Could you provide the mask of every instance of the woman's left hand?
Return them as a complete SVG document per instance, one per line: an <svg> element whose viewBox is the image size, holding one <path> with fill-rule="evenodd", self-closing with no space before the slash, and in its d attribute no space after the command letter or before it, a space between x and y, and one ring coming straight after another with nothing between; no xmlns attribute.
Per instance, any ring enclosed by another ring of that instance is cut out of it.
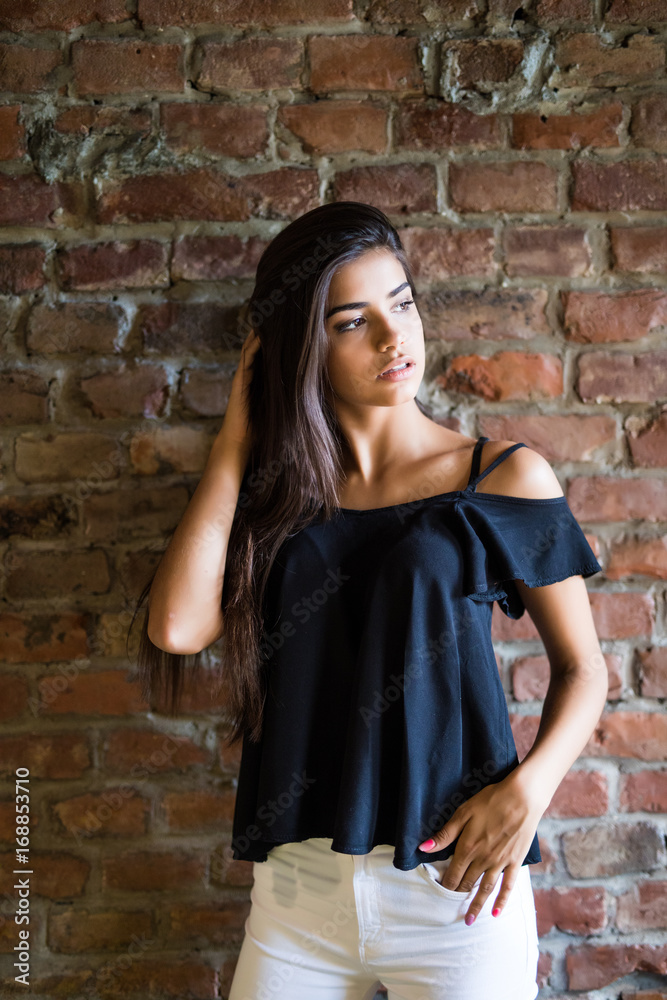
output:
<svg viewBox="0 0 667 1000"><path fill-rule="evenodd" d="M498 916L508 898L535 835L538 823L546 806L523 785L516 768L506 778L484 788L458 807L446 824L424 844L434 840L435 844L426 849L429 854L441 850L459 837L455 850L441 884L454 891L469 892L480 875L484 875L466 915L466 923L471 925L502 874L501 888L495 901L493 915Z"/></svg>

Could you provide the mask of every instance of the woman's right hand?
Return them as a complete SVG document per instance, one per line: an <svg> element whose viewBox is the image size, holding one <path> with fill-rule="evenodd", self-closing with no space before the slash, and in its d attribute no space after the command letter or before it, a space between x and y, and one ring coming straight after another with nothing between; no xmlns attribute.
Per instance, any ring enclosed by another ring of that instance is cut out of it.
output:
<svg viewBox="0 0 667 1000"><path fill-rule="evenodd" d="M252 377L252 362L257 351L261 345L259 337L253 328L242 345L241 359L233 378L229 399L220 433L230 438L237 444L249 449L251 442L251 430L248 403L248 392Z"/></svg>

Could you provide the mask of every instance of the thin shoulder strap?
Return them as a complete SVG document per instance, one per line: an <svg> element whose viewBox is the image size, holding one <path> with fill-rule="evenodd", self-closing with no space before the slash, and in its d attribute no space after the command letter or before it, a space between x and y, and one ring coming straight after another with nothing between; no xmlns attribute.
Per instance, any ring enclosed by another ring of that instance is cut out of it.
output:
<svg viewBox="0 0 667 1000"><path fill-rule="evenodd" d="M481 436L477 441L474 449L470 480L467 488L475 487L483 479L512 453L520 447L526 447L525 443L521 442L513 444L506 449L492 461L488 467L480 474L479 469L482 449L485 442L489 440L488 437Z"/></svg>

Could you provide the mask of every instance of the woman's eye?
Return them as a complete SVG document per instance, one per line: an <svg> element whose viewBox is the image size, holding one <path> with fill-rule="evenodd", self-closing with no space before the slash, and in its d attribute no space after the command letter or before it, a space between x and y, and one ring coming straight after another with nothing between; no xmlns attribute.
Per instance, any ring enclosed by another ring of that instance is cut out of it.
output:
<svg viewBox="0 0 667 1000"><path fill-rule="evenodd" d="M409 299L403 301L399 303L399 306L409 306L415 303L413 299Z"/></svg>
<svg viewBox="0 0 667 1000"><path fill-rule="evenodd" d="M344 332L349 329L358 329L357 323L365 318L363 317L356 317L355 319L346 323L337 325L335 328L337 332ZM414 304L414 299L407 299L398 303L397 307L408 307ZM402 309L399 311L407 311L407 309Z"/></svg>

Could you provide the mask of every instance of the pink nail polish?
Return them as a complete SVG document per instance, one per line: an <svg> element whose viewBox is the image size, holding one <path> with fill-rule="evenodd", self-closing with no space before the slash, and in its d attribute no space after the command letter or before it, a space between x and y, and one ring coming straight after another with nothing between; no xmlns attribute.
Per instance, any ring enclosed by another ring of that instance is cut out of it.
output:
<svg viewBox="0 0 667 1000"><path fill-rule="evenodd" d="M501 911L499 910L501 909L497 907L492 910L492 915L493 917L497 917Z"/></svg>
<svg viewBox="0 0 667 1000"><path fill-rule="evenodd" d="M428 850L435 846L435 841L431 838L419 845L419 850Z"/></svg>
<svg viewBox="0 0 667 1000"><path fill-rule="evenodd" d="M465 922L469 927L473 923L475 919L475 915L473 914L467 914L465 918Z"/></svg>

